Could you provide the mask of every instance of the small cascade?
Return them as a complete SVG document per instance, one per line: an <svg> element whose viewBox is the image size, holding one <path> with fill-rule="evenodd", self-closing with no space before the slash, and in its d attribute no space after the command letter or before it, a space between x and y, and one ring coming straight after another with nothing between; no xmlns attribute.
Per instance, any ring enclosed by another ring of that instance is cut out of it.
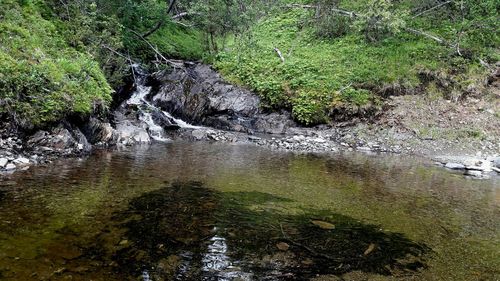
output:
<svg viewBox="0 0 500 281"><path fill-rule="evenodd" d="M151 138L157 141L167 141L170 139L166 135L164 127L192 129L197 129L202 127L192 125L180 119L174 117L169 113L158 108L146 100L147 95L152 91L152 87L145 85L147 75L138 65L134 65L133 67L136 74L136 89L130 98L126 101L126 105L131 106L136 106L139 112L139 120L145 124L147 128L146 128ZM162 120L161 125L156 122L158 119ZM168 123L168 126L163 127L164 123Z"/></svg>

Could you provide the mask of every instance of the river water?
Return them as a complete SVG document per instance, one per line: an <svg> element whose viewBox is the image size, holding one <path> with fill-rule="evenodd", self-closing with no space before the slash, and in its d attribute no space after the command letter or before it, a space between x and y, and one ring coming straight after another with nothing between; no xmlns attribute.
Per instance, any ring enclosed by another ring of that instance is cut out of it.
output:
<svg viewBox="0 0 500 281"><path fill-rule="evenodd" d="M469 179L448 172L411 157L356 154L314 155L272 151L248 145L173 142L113 151L100 151L85 160L62 160L45 167L33 167L29 170L0 178L0 280L500 280L500 182L496 179L486 181Z"/></svg>

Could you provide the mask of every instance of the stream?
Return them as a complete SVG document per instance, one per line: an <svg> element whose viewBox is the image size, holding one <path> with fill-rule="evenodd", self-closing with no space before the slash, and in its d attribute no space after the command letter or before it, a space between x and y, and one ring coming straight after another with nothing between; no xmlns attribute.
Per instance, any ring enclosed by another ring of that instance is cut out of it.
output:
<svg viewBox="0 0 500 281"><path fill-rule="evenodd" d="M0 178L0 280L498 280L500 273L500 182L493 180L485 181L468 179L429 165L418 158L350 153L324 154L303 154L274 151L250 145L200 142L168 142L111 151L98 151L88 158L60 160L46 167L40 166Z"/></svg>

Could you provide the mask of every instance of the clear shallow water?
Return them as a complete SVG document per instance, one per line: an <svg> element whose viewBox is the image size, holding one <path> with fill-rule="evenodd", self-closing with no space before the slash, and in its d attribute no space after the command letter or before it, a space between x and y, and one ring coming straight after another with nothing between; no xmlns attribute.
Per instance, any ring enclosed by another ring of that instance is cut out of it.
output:
<svg viewBox="0 0 500 281"><path fill-rule="evenodd" d="M0 180L0 279L5 280L338 280L338 276L348 280L500 280L500 182L471 180L422 163L417 159L392 156L371 156L359 154L305 155L270 151L252 146L198 143L171 143L120 151L102 151L85 160L64 160L48 167L38 167Z"/></svg>

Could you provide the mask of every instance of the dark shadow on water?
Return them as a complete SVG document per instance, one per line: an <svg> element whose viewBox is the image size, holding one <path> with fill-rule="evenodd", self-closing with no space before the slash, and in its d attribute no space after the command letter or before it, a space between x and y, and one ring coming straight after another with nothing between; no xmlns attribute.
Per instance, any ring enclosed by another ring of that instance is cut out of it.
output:
<svg viewBox="0 0 500 281"><path fill-rule="evenodd" d="M114 253L112 258L118 266L116 270L125 271L131 276L143 276L143 280L236 280L304 280L319 274L342 274L353 270L384 275L415 274L425 267L425 254L431 251L428 247L410 240L401 234L382 231L378 226L363 223L349 217L325 211L306 209L299 215L290 215L277 211L272 203L284 203L290 200L259 192L238 192L222 193L205 187L199 182L175 183L174 185L143 195L131 201L128 211L115 215L121 227L126 229L124 246ZM267 207L258 209L247 207L263 204Z"/></svg>

